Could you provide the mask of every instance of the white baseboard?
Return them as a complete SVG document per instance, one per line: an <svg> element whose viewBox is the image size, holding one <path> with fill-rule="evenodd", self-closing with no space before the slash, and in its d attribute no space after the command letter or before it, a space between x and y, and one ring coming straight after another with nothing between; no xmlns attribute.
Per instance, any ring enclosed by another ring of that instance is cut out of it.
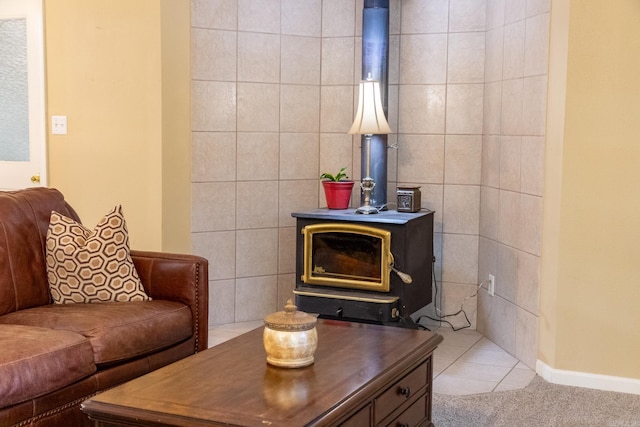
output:
<svg viewBox="0 0 640 427"><path fill-rule="evenodd" d="M554 369L540 360L537 360L536 367L536 373L550 383L601 390L619 392L640 395L640 380L636 379L595 374L573 371Z"/></svg>

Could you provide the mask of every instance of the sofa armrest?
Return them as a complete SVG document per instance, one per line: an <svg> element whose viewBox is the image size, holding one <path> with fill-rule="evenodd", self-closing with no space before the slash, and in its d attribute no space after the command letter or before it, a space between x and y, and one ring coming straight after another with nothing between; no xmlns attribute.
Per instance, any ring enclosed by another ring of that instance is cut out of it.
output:
<svg viewBox="0 0 640 427"><path fill-rule="evenodd" d="M194 352L205 350L208 344L208 260L199 256L132 250L131 255L135 266L146 291L151 298L164 300L177 301L189 305L192 312L195 347Z"/></svg>

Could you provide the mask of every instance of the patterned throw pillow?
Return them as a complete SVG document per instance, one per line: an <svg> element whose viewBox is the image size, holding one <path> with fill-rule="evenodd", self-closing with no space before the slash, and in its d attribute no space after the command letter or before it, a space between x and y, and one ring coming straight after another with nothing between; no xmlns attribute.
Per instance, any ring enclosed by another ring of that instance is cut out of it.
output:
<svg viewBox="0 0 640 427"><path fill-rule="evenodd" d="M130 253L127 229L121 206L117 206L102 219L94 230L90 230L75 221L56 212L52 211L46 242L46 258L48 279L53 300L55 304L121 301L144 301L150 299L146 294L133 263Z"/></svg>

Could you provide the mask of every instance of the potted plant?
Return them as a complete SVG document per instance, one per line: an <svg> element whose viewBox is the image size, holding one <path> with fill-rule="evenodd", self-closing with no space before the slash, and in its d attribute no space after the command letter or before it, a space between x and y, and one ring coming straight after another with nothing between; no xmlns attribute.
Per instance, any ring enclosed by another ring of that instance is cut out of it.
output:
<svg viewBox="0 0 640 427"><path fill-rule="evenodd" d="M330 173L322 173L321 177L326 199L328 209L346 209L349 207L349 203L354 182L348 179L349 178L346 173L346 167L342 167L338 173L334 175Z"/></svg>

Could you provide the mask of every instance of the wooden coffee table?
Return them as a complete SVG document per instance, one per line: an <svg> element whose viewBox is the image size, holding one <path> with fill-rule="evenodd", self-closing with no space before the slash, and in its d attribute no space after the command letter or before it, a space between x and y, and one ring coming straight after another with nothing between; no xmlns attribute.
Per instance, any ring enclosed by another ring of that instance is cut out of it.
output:
<svg viewBox="0 0 640 427"><path fill-rule="evenodd" d="M95 396L83 403L83 411L100 426L258 426L262 427L329 426L431 426L432 353L442 340L442 336L426 331L320 319L318 323L318 345L314 364L305 368L289 369L268 366L262 342L262 327Z"/></svg>

